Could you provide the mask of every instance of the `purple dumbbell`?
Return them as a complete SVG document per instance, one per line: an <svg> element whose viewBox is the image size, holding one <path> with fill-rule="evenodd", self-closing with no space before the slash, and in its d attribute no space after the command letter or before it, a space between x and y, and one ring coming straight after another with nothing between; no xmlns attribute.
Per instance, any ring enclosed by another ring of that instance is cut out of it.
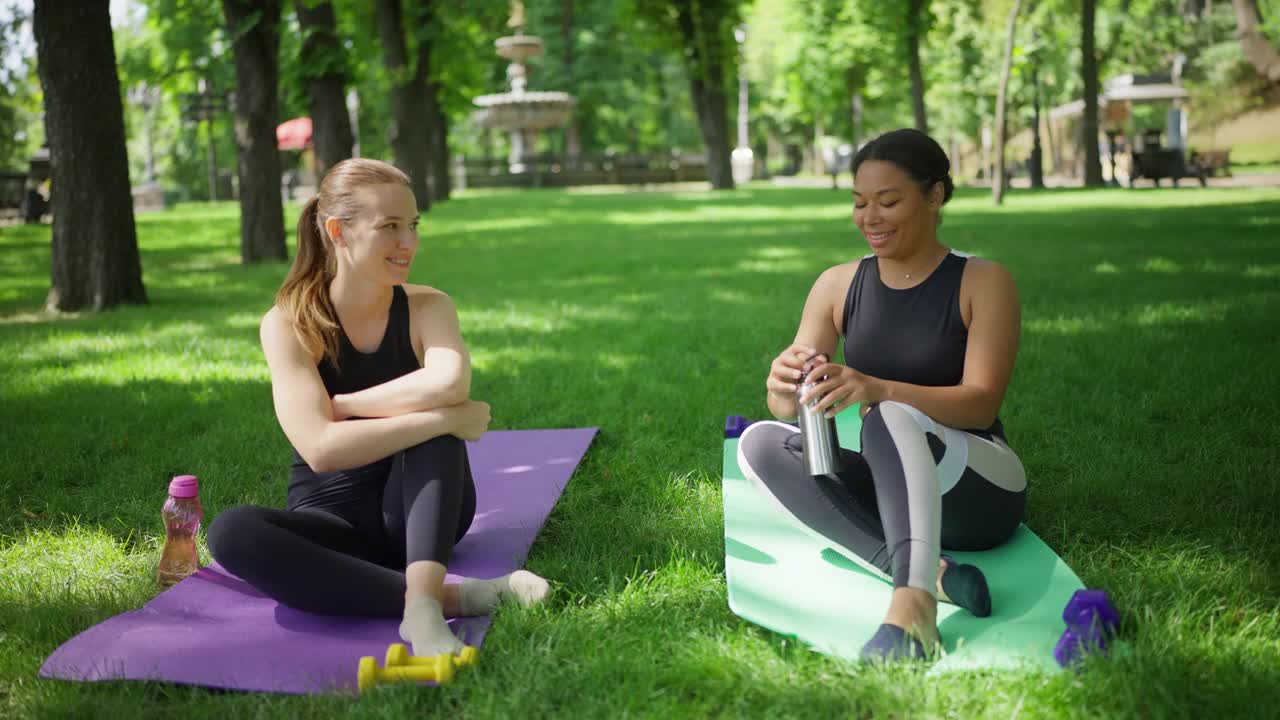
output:
<svg viewBox="0 0 1280 720"><path fill-rule="evenodd" d="M1064 609L1063 618L1067 627L1054 649L1054 657L1061 666L1068 666L1081 659L1087 653L1097 651L1106 653L1109 639L1116 634L1119 623L1119 614L1103 589L1076 590Z"/></svg>
<svg viewBox="0 0 1280 720"><path fill-rule="evenodd" d="M738 438L751 423L742 416L737 415L726 416L725 427L725 438Z"/></svg>

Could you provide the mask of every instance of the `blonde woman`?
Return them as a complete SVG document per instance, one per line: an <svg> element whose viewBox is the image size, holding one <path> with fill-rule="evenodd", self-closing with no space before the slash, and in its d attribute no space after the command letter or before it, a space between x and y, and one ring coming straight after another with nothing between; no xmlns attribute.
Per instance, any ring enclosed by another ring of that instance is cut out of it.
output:
<svg viewBox="0 0 1280 720"><path fill-rule="evenodd" d="M402 617L400 634L418 656L461 650L444 617L485 614L508 595L525 604L541 601L549 593L547 581L525 570L492 580L444 584L451 551L470 526L475 510L475 490L464 441L480 438L491 420L488 404L470 399L470 363L453 303L445 293L428 286L406 284L419 243L417 206L407 175L387 163L356 158L334 165L304 208L297 229L298 251L293 267L261 324L260 337L270 372L276 417L295 450L286 509L238 506L219 514L208 531L209 546L217 562L267 595L295 609L325 614Z"/></svg>

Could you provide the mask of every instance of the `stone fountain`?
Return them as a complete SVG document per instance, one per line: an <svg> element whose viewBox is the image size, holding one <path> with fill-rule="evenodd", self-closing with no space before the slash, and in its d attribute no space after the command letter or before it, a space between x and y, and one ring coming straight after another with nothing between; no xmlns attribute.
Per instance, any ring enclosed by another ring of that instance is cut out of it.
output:
<svg viewBox="0 0 1280 720"><path fill-rule="evenodd" d="M565 126L569 121L577 99L565 92L529 91L527 61L542 54L545 48L540 37L523 34L525 24L523 3L518 0L512 3L512 15L507 25L515 30L515 35L496 39L495 44L499 56L512 61L507 70L507 78L511 88L509 92L479 96L473 102L480 108L475 120L484 127L511 132L511 148L508 166L513 174L527 171L526 157L534 151L537 131Z"/></svg>

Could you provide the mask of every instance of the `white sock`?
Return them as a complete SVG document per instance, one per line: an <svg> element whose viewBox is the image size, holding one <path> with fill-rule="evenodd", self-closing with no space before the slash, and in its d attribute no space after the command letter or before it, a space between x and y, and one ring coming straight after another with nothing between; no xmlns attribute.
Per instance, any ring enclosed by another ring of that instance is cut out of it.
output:
<svg viewBox="0 0 1280 720"><path fill-rule="evenodd" d="M407 604L399 631L402 640L412 645L413 655L423 657L460 652L464 647L448 626L443 614L441 604L433 598L426 596L416 598Z"/></svg>
<svg viewBox="0 0 1280 720"><path fill-rule="evenodd" d="M540 602L548 596L551 588L546 580L528 571L519 570L510 574L488 580L463 579L458 585L459 603L461 615L466 616L488 615L504 599L515 598L521 605L526 606Z"/></svg>

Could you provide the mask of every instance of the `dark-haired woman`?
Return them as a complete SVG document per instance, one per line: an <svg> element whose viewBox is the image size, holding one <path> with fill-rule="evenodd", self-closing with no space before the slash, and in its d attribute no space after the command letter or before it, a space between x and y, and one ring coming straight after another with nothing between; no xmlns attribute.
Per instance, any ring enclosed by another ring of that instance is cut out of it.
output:
<svg viewBox="0 0 1280 720"><path fill-rule="evenodd" d="M986 550L1007 540L1022 522L1027 482L1022 465L1008 444L998 414L1012 373L1020 331L1019 304L1012 276L999 264L957 253L939 240L940 210L953 194L949 160L937 143L920 131L905 129L884 134L864 146L854 157L854 221L873 252L864 258L827 269L811 288L794 342L774 359L766 382L768 407L778 419L791 421L797 416L797 388L807 367L810 381L821 380L801 399L832 415L858 403L863 417L860 453L843 451L838 475L813 477L805 472L798 429L773 420L753 425L741 436L738 460L745 474L778 503L791 518L847 556L891 580L895 588L883 623L861 651L865 660L925 659L940 642L936 622L938 599L955 603L982 617L991 613L991 598L985 578L976 566L956 563L940 550ZM842 336L844 364L829 362Z"/></svg>
<svg viewBox="0 0 1280 720"><path fill-rule="evenodd" d="M417 207L407 176L393 166L372 159L343 160L329 171L299 219L297 257L260 329L279 424L295 449L286 510L242 505L220 513L208 530L208 544L217 562L269 596L293 608L323 614L402 617L400 634L418 656L460 651L462 645L447 627L445 616L486 614L505 596L526 603L541 601L549 591L546 581L524 570L491 580L444 584L451 550L468 529L475 511L475 492L464 441L481 437L490 422L489 405L469 398L470 366L454 305L446 294L430 287L405 284L419 244Z"/></svg>

